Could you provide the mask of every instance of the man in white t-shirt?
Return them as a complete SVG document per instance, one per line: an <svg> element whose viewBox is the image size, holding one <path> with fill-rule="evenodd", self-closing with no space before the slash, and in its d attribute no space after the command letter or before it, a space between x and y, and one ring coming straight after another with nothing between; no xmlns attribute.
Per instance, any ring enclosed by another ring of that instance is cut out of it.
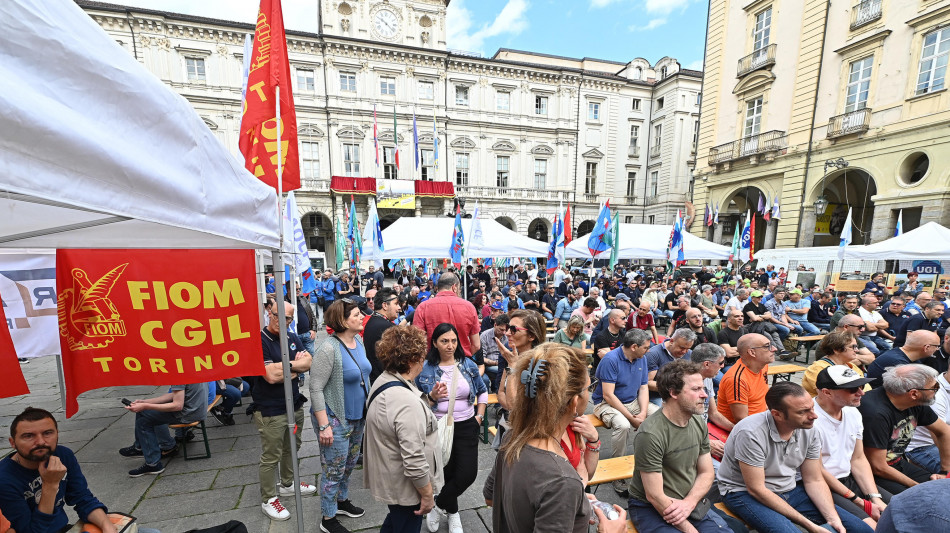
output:
<svg viewBox="0 0 950 533"><path fill-rule="evenodd" d="M873 474L863 448L863 419L857 408L864 393L864 385L871 381L845 365L833 365L821 370L816 379L815 412L818 416L815 425L821 441L821 455L823 476L831 491L835 503L866 522L873 527L892 496L875 485Z"/></svg>
<svg viewBox="0 0 950 533"><path fill-rule="evenodd" d="M862 340L866 341L865 344L869 342L875 346L882 353L891 349L891 345L887 340L888 337L893 338L887 331L889 324L877 310L878 301L874 294L868 293L862 297L862 303L858 310L859 315L865 322L865 331L861 333Z"/></svg>
<svg viewBox="0 0 950 533"><path fill-rule="evenodd" d="M742 313L744 307L748 302L749 290L745 288L741 288L737 290L736 295L729 299L725 307L724 316L728 316L731 309L735 309Z"/></svg>
<svg viewBox="0 0 950 533"><path fill-rule="evenodd" d="M939 473L942 469L940 463L940 455L931 433L926 427L918 426L905 452L905 456L917 465L932 473ZM935 392L934 403L930 406L940 419L950 424L950 381L948 377L950 371L937 376L937 385L940 389Z"/></svg>
<svg viewBox="0 0 950 533"><path fill-rule="evenodd" d="M532 263L528 263L526 272L528 277L528 282L538 282L538 270L536 266Z"/></svg>

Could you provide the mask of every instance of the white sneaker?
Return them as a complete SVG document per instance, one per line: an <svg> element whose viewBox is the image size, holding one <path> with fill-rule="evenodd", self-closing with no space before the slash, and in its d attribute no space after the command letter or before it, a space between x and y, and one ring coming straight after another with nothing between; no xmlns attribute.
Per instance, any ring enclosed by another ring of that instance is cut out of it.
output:
<svg viewBox="0 0 950 533"><path fill-rule="evenodd" d="M448 513L448 525L449 533L464 533L462 526L460 517L459 513Z"/></svg>
<svg viewBox="0 0 950 533"><path fill-rule="evenodd" d="M290 519L290 513L280 502L278 497L273 497L266 502L261 504L262 512L272 520L282 521Z"/></svg>
<svg viewBox="0 0 950 533"><path fill-rule="evenodd" d="M301 481L300 486L301 497L311 496L316 493L317 488L315 486ZM294 496L295 493L292 485L288 486L283 486L282 484L278 484L278 491L280 496Z"/></svg>
<svg viewBox="0 0 950 533"><path fill-rule="evenodd" d="M439 529L441 517L441 513L438 508L434 508L426 515L425 520L428 530L432 533L436 533Z"/></svg>

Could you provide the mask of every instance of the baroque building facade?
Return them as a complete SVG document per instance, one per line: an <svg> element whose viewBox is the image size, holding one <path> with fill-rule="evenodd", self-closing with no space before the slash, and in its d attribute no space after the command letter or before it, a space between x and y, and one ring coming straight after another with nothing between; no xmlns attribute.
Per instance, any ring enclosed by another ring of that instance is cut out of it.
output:
<svg viewBox="0 0 950 533"><path fill-rule="evenodd" d="M760 195L780 205L781 220L767 221L756 215L756 248L837 245L849 207L853 214L853 244L874 243L892 236L900 213L905 232L927 222L950 223L950 167L943 164L950 154L946 128L950 120L950 100L945 77L950 48L950 0L711 0L694 202L721 206L719 227L693 227L694 234L729 244L736 224L743 224L746 211L756 211Z"/></svg>
<svg viewBox="0 0 950 533"><path fill-rule="evenodd" d="M502 48L491 58L446 48L446 11L450 0L322 0L317 14L321 34L293 32L294 20L285 20L300 143L302 187L295 195L310 248L333 262L333 219L341 218L351 196L329 190L332 176L451 182L469 214L478 200L483 217L494 218L514 231L546 241L557 206L571 203L575 236L590 232L601 204L609 200L624 222L668 224L692 193L702 72L685 69L669 56L653 64L640 57L624 63L587 58L577 59ZM243 44L253 25L82 0L75 1L126 50L191 104L223 144L240 158L237 147L241 112ZM400 216L443 216L452 209L453 199L417 197L415 210L379 210L384 227ZM420 167L413 162L413 120L419 133ZM373 139L374 122L379 132L378 165ZM356 206L361 220L369 203L361 198Z"/></svg>

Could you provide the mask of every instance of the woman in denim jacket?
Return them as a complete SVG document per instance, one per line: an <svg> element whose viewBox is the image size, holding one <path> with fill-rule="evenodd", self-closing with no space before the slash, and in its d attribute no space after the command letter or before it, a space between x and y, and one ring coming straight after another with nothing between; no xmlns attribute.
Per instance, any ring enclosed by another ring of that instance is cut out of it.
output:
<svg viewBox="0 0 950 533"><path fill-rule="evenodd" d="M470 359L465 356L458 342L458 333L455 327L448 323L442 323L433 330L431 343L422 372L415 380L417 386L426 396L437 418L441 418L447 415L452 380L458 376L454 409L454 434L451 457L444 470L444 486L435 501L437 507L426 515L426 525L432 533L438 530L442 514L447 514L449 533L463 533L459 513L458 498L475 480L478 469L478 433L487 405L487 389L480 376L478 366Z"/></svg>

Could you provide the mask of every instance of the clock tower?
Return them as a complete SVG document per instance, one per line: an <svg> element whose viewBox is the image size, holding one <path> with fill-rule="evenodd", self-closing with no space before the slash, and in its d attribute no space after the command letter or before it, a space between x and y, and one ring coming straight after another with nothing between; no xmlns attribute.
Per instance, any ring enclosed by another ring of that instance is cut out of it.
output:
<svg viewBox="0 0 950 533"><path fill-rule="evenodd" d="M322 0L322 15L323 33L386 43L442 50L446 48L446 28L445 15L450 0Z"/></svg>

